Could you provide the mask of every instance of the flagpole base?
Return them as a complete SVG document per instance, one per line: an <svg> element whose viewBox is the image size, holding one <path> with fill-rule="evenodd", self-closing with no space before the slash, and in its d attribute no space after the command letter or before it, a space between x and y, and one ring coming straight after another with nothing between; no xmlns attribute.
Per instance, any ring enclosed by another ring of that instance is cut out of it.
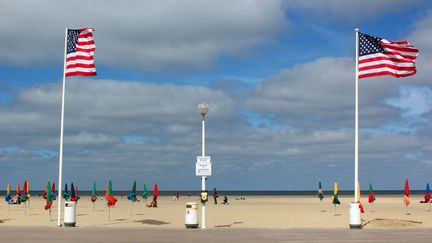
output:
<svg viewBox="0 0 432 243"><path fill-rule="evenodd" d="M349 216L349 223L350 229L361 229L362 227L361 218L361 214L360 210L359 203L355 202L351 202L353 203L350 203Z"/></svg>

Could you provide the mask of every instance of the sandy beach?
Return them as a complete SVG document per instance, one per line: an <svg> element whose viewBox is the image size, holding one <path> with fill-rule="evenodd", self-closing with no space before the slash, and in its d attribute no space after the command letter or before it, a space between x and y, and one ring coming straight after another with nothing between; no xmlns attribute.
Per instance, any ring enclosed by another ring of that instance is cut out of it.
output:
<svg viewBox="0 0 432 243"><path fill-rule="evenodd" d="M236 196L229 196L229 205L214 205L211 200L207 205L207 228L260 228L267 229L310 228L318 228L339 229L348 228L348 208L352 197L340 196L341 205L334 208L328 196L321 202L315 196L248 196L243 200L236 200ZM104 200L97 199L95 211L89 197L82 197L78 203L77 210L77 227L137 227L159 229L184 229L185 209L186 202L199 202L195 197L181 196L178 201L173 201L171 196L161 196L158 201L159 208L147 208L144 201L134 203L131 210L131 202L124 197L119 199L116 206L111 209L111 220L108 222L108 209ZM429 205L417 203L422 199L421 195L411 196L411 203L407 211L400 196L379 196L374 205L368 204L365 197L363 201L365 212L362 216L364 228L378 229L383 228L417 228L432 227L432 211L426 210ZM48 212L43 209L45 203L43 197L32 197L30 205L13 205L9 207L6 203L0 204L0 222L5 226L50 226L55 227L57 223L57 201L53 204L51 221Z"/></svg>

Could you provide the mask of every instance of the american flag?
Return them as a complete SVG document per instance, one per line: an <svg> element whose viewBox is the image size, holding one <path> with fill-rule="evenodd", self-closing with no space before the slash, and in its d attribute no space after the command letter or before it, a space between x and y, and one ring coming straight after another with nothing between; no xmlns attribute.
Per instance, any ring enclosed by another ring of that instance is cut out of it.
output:
<svg viewBox="0 0 432 243"><path fill-rule="evenodd" d="M359 32L359 58L358 62L359 66L358 79L385 75L390 75L398 78L413 75L416 73L416 69L415 65L416 59L419 53L418 49L411 45L406 41L399 41L397 42L365 34Z"/></svg>
<svg viewBox="0 0 432 243"><path fill-rule="evenodd" d="M92 76L96 75L96 70L94 64L94 58L95 44L93 38L93 33L94 29L90 28L85 28L83 29L68 29L67 34L66 66L65 76Z"/></svg>

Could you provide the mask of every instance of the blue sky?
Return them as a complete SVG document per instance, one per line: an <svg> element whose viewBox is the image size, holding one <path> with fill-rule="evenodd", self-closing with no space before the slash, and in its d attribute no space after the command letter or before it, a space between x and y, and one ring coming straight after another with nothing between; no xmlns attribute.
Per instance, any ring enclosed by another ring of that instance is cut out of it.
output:
<svg viewBox="0 0 432 243"><path fill-rule="evenodd" d="M93 180L102 185L110 178L118 189L128 189L134 180L149 184L158 183L161 190L199 190L199 178L194 176L194 163L200 151L200 119L195 106L205 99L210 105L207 130L208 155L212 156L214 175L208 179L208 186L228 190L314 190L320 180L328 190L336 179L341 189L352 189L354 152L354 28L359 27L362 32L394 40L406 39L420 49L417 76L400 79L385 77L363 79L360 85L360 183L364 189L371 181L376 189L401 189L407 177L414 189L422 189L426 182L431 182L432 162L431 129L432 91L430 83L432 54L432 9L426 0L406 1L313 1L249 1L128 1L128 4L102 1L86 2L86 8L74 7L70 9L55 1L0 4L0 136L0 188L8 182L15 183L28 179L35 188L40 188L48 180L57 180L60 107L64 28L95 27L97 77L88 78L67 78L65 131L64 180L78 182L81 188L90 187Z"/></svg>

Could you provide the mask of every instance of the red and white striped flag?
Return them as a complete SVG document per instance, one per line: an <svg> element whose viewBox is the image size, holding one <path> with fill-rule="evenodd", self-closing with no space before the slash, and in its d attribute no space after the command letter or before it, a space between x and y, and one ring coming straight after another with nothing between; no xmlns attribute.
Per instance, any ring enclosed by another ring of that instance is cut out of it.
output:
<svg viewBox="0 0 432 243"><path fill-rule="evenodd" d="M96 76L96 71L94 61L95 44L93 39L93 35L94 29L89 28L73 30L75 29L68 29L67 34L67 42L65 76Z"/></svg>
<svg viewBox="0 0 432 243"><path fill-rule="evenodd" d="M415 65L416 59L419 53L418 49L406 41L401 41L397 42L388 40L365 34L359 32L359 57L358 62L359 66L358 75L358 79L363 78L387 75L390 75L398 78L401 77L410 76L416 74L416 69Z"/></svg>

